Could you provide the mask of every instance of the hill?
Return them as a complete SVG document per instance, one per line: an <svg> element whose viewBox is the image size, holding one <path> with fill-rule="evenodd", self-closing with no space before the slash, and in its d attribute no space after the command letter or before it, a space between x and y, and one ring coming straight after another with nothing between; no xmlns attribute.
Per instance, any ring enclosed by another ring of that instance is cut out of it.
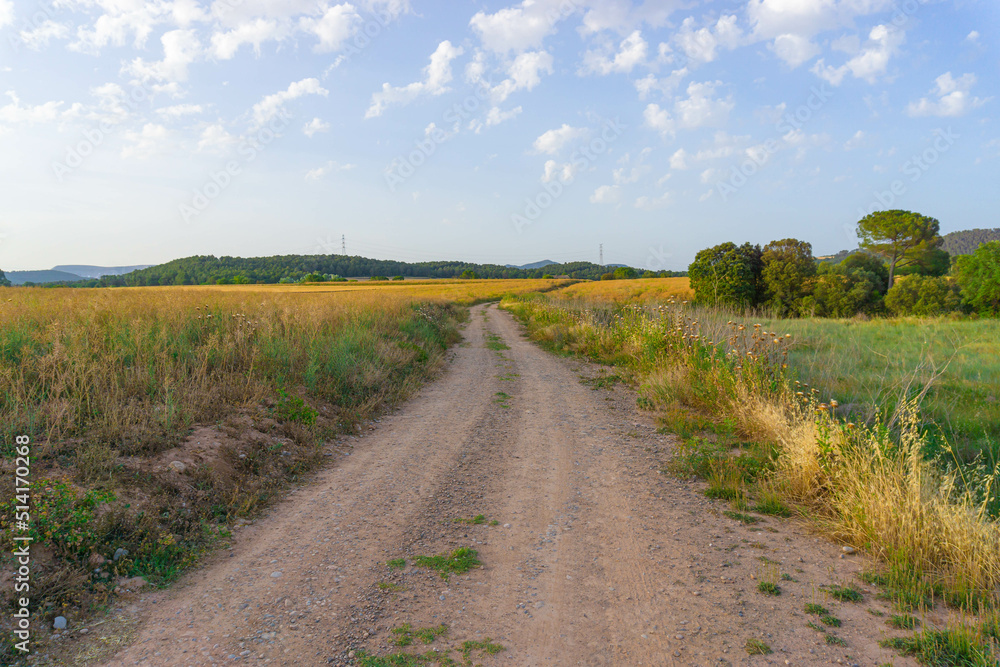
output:
<svg viewBox="0 0 1000 667"><path fill-rule="evenodd" d="M121 275L142 269L148 268L153 265L140 265L111 267L87 265L60 265L53 267L52 271L60 271L76 275L82 278L99 278L106 275Z"/></svg>
<svg viewBox="0 0 1000 667"><path fill-rule="evenodd" d="M953 256L971 254L983 243L990 241L1000 240L1000 228L992 229L975 229L952 232L943 236L944 241L941 248Z"/></svg>
<svg viewBox="0 0 1000 667"><path fill-rule="evenodd" d="M7 277L13 285L22 285L26 283L33 283L38 284L58 282L65 282L78 281L82 279L81 275L59 270L51 270L21 271L9 271L5 272Z"/></svg>
<svg viewBox="0 0 1000 667"><path fill-rule="evenodd" d="M544 268L521 268L451 261L413 263L339 255L288 255L252 258L197 256L177 260L118 276L112 275L70 283L74 286L143 286L243 283L269 284L298 281L309 274L335 275L345 277L395 276L430 278L457 278L470 269L478 278L542 278L545 274L566 275L580 279L598 279L610 269L588 262L575 262L559 264L546 264ZM683 275L676 272L662 272L662 275Z"/></svg>
<svg viewBox="0 0 1000 667"><path fill-rule="evenodd" d="M527 269L525 270L534 269L538 269L543 268L550 265L556 264L556 262L547 259L536 262L523 265L519 265L507 264L504 266L508 268Z"/></svg>

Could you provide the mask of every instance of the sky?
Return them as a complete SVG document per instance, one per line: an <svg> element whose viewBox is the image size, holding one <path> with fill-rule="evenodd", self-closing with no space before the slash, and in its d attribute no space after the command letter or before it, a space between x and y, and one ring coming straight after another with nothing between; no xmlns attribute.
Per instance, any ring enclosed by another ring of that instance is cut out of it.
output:
<svg viewBox="0 0 1000 667"><path fill-rule="evenodd" d="M60 264L132 265L158 263L192 255L241 256L341 253L410 261L445 260L518 264L543 260L604 262L654 269L685 269L698 250L726 241L761 243L789 237L810 241L817 256L856 247L855 222L875 209L900 208L936 217L943 231L998 226L1000 6L995 0L732 0L724 2L597 0L450 1L333 0L0 0L0 270L44 269Z"/></svg>

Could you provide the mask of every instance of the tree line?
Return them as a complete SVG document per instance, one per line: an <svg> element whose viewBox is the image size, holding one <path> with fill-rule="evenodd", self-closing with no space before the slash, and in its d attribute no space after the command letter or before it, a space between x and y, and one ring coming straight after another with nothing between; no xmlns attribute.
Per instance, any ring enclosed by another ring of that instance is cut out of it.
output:
<svg viewBox="0 0 1000 667"><path fill-rule="evenodd" d="M338 279L342 277L385 277L448 278L469 277L504 279L519 278L540 278L550 276L567 275L571 278L597 280L608 271L607 267L587 262L574 262L548 265L537 269L526 269L496 265L448 261L414 263L343 255L286 255L253 258L202 256L189 257L125 274L67 283L46 283L45 286L106 287L226 284L269 284ZM679 276L684 272L663 271L652 275Z"/></svg>
<svg viewBox="0 0 1000 667"><path fill-rule="evenodd" d="M953 257L942 247L938 220L910 211L891 210L874 212L856 223L861 249L838 262L819 262L813 257L811 244L791 237L764 245L725 243L700 251L687 271L698 302L743 310L764 307L783 317L807 316L848 317L860 314L935 315L958 311L992 315L1000 314L1000 241L986 241L969 254Z"/></svg>

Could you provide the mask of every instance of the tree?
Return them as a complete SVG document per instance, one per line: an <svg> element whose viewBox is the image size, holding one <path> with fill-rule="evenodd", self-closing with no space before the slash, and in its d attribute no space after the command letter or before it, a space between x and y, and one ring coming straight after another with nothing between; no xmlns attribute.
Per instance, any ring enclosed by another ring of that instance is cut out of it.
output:
<svg viewBox="0 0 1000 667"><path fill-rule="evenodd" d="M860 240L860 247L885 257L889 264L888 287L892 287L897 266L908 265L914 261L914 256L927 249L937 247L943 241L939 235L939 223L936 219L908 211L899 210L875 211L861 219L857 224L857 234Z"/></svg>
<svg viewBox="0 0 1000 667"><path fill-rule="evenodd" d="M847 256L840 264L846 273L850 274L856 270L861 270L878 278L876 285L876 291L884 295L888 288L888 268L884 261L878 257L864 252L856 252Z"/></svg>
<svg viewBox="0 0 1000 667"><path fill-rule="evenodd" d="M633 269L629 267L616 267L613 272L614 278L617 279L633 279L637 277L637 272Z"/></svg>
<svg viewBox="0 0 1000 667"><path fill-rule="evenodd" d="M937 277L947 275L951 267L951 255L940 247L929 246L908 253L909 264L898 268L895 276L912 275L933 276Z"/></svg>
<svg viewBox="0 0 1000 667"><path fill-rule="evenodd" d="M991 241L980 245L978 249L970 255L962 255L957 258L955 268L955 276L961 288L963 301L981 314L1000 314L1000 241Z"/></svg>
<svg viewBox="0 0 1000 667"><path fill-rule="evenodd" d="M741 246L728 242L698 252L688 271L691 286L698 301L711 305L721 305L738 308L751 308L759 303L762 290L760 284L763 265L760 246L745 243Z"/></svg>
<svg viewBox="0 0 1000 667"><path fill-rule="evenodd" d="M957 310L961 305L961 298L958 285L948 278L917 275L900 276L885 297L886 308L895 315L900 316L910 315L925 316L934 316Z"/></svg>
<svg viewBox="0 0 1000 667"><path fill-rule="evenodd" d="M0 287L10 287L12 282L6 277L4 272L0 269Z"/></svg>
<svg viewBox="0 0 1000 667"><path fill-rule="evenodd" d="M816 266L812 254L811 244L791 238L773 241L763 248L762 255L763 268L761 274L764 296L768 304L777 310L782 317L796 311L801 299L808 293L809 279L816 274Z"/></svg>
<svg viewBox="0 0 1000 667"><path fill-rule="evenodd" d="M476 279L477 277L474 271L470 269L466 269L461 273L460 278L465 279Z"/></svg>

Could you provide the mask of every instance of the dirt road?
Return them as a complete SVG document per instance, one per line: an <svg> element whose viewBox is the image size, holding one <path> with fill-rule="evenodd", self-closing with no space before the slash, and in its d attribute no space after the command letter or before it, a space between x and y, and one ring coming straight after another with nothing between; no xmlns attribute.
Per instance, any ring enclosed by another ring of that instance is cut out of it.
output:
<svg viewBox="0 0 1000 667"><path fill-rule="evenodd" d="M342 456L264 518L238 531L231 551L222 552L171 590L137 599L130 610L141 621L133 643L106 664L166 666L240 663L301 666L356 664L361 654L445 652L461 664L463 642L474 641L466 654L481 665L597 665L854 664L911 664L879 648L876 641L892 632L874 612L887 611L868 590L861 604L834 601L820 585L843 582L865 591L853 576L861 563L787 522L770 518L750 528L720 514L727 507L704 498L697 483L677 480L659 472L670 453L670 436L657 433L651 418L635 410L635 396L625 389L583 379L602 377L596 367L552 356L525 340L509 314L480 306L441 378L361 437L341 440ZM445 581L433 570L414 566L416 556L446 553L460 547L475 548L483 566ZM392 644L403 635L391 631L408 623L413 630L447 625L447 632L426 646L418 637L407 649ZM844 623L829 628L802 611L806 602L821 603ZM758 581L780 571L782 594L774 598L757 591ZM746 640L759 639L775 653L749 657ZM492 655L483 649L488 639L505 650ZM392 559L406 559L405 570L388 567ZM481 514L487 523L458 523Z"/></svg>

